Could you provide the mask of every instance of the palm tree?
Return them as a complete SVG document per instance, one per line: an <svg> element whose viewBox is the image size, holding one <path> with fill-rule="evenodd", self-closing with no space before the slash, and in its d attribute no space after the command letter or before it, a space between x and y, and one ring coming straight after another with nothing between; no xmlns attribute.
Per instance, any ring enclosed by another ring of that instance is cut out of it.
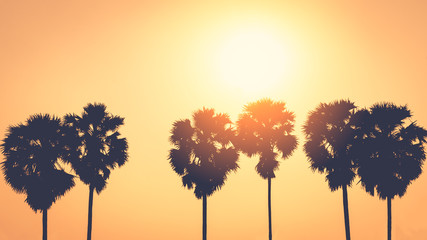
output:
<svg viewBox="0 0 427 240"><path fill-rule="evenodd" d="M37 114L29 117L25 123L9 127L2 145L1 145L5 160L2 164L3 173L6 181L17 193L25 193L27 196L26 201L32 210L43 212L43 240L47 240L47 212L54 202L62 196L74 186L73 176L65 172L59 164L59 160L66 154L67 148L60 119L49 115Z"/></svg>
<svg viewBox="0 0 427 240"><path fill-rule="evenodd" d="M380 199L387 199L388 227L388 239L391 240L391 200L396 196L402 197L405 193L408 185L420 175L422 171L421 167L426 157L423 145L426 141L427 131L415 123L408 120L412 115L409 109L405 106L397 106L392 103L375 104L368 110L364 110L364 135L360 142L360 156L358 159L358 175L360 176L362 185L369 194L374 195L376 191Z"/></svg>
<svg viewBox="0 0 427 240"><path fill-rule="evenodd" d="M326 179L332 192L342 188L343 197L344 219L345 225L346 239L350 240L350 230L348 206L347 186L351 186L352 181L354 180L356 168L352 148L355 142L357 130L355 124L357 117L356 107L353 102L346 100L340 100L328 104L322 103L313 111L309 113L307 120L303 127L303 130L307 139L304 145L304 150L311 165L312 170L327 174Z"/></svg>
<svg viewBox="0 0 427 240"><path fill-rule="evenodd" d="M127 150L128 146L126 138L121 138L118 129L124 123L124 119L118 116L114 116L106 111L106 106L103 104L98 104L89 104L85 107L81 117L74 114L69 114L65 116L65 124L71 128L76 130L80 140L77 144L79 149L79 154L76 156L67 156L66 161L70 163L72 167L83 183L89 185L88 223L87 239L91 240L92 224L92 218L93 196L94 190L99 194L106 186L111 170L117 167L124 165L128 158Z"/></svg>
<svg viewBox="0 0 427 240"><path fill-rule="evenodd" d="M207 197L211 195L222 187L227 179L227 175L232 171L236 171L238 167L237 161L239 156L231 141L235 135L235 131L231 127L231 122L228 115L224 114L215 114L213 109L204 109L196 111L193 115L193 124L187 119L174 122L170 138L170 142L175 146L171 150L168 158L173 169L178 175L182 177L183 186L189 189L194 189L194 193L197 199L203 198L203 215L202 236L203 240L207 240Z"/></svg>
<svg viewBox="0 0 427 240"><path fill-rule="evenodd" d="M297 146L297 138L292 133L294 129L294 113L289 111L285 107L285 103L280 101L276 102L267 98L246 105L243 112L239 117L237 124L237 130L238 134L237 141L238 148L244 153L250 157L255 155L259 155L259 161L256 166L256 170L261 177L268 180L268 210L269 232L269 239L272 240L271 196L271 179L275 177L274 171L278 169L279 165L277 158L280 153L283 160L290 156Z"/></svg>

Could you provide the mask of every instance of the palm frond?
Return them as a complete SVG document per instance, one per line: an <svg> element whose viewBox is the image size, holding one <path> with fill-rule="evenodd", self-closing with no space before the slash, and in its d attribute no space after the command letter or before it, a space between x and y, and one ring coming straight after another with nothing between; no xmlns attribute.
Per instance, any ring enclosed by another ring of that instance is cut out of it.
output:
<svg viewBox="0 0 427 240"><path fill-rule="evenodd" d="M186 119L184 120L180 120L173 123L173 127L171 131L170 142L176 146L180 144L181 143L191 141L192 138L194 134L194 130L191 124L190 120Z"/></svg>
<svg viewBox="0 0 427 240"><path fill-rule="evenodd" d="M282 158L285 159L291 155L296 148L298 144L298 143L297 139L295 135L281 135L283 136L278 136L277 142L277 146L278 150L282 153Z"/></svg>
<svg viewBox="0 0 427 240"><path fill-rule="evenodd" d="M186 171L186 169L190 163L190 151L186 149L171 149L170 152L169 157L169 161L174 171L179 175L183 175Z"/></svg>

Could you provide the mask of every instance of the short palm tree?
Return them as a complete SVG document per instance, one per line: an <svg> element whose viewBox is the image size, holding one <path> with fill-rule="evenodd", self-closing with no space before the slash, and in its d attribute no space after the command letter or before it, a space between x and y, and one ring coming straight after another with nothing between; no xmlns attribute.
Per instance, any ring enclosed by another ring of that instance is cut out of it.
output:
<svg viewBox="0 0 427 240"><path fill-rule="evenodd" d="M118 129L124 123L124 119L118 116L114 116L106 111L106 106L103 104L88 104L84 109L82 115L69 114L65 116L65 125L76 130L80 140L77 144L80 153L76 156L68 156L66 159L70 164L83 183L89 185L88 223L87 239L91 240L92 224L93 194L94 190L99 194L106 186L111 170L117 167L124 165L128 158L127 150L128 146L126 138L121 138Z"/></svg>
<svg viewBox="0 0 427 240"><path fill-rule="evenodd" d="M278 169L279 165L278 157L279 153L281 158L285 159L290 156L297 146L297 138L292 133L294 129L294 113L289 111L285 107L285 103L279 101L275 102L270 99L263 99L256 102L250 103L245 106L243 112L239 117L237 124L237 134L238 132L237 142L238 148L244 153L250 157L255 155L259 155L259 161L256 166L256 170L261 177L268 180L268 210L269 232L269 239L272 240L271 196L271 179L275 177L274 171Z"/></svg>
<svg viewBox="0 0 427 240"><path fill-rule="evenodd" d="M62 125L60 119L46 114L44 115L38 114L29 117L25 123L9 127L2 145L1 145L5 160L2 164L3 171L6 182L18 193L25 193L27 196L26 201L32 210L37 211L39 210L43 212L43 240L47 240L47 212L54 202L62 196L74 186L73 176L65 172L59 164L62 157L66 154L67 148Z"/></svg>
<svg viewBox="0 0 427 240"><path fill-rule="evenodd" d="M422 165L425 159L425 151L423 145L426 141L427 131L415 123L407 120L412 116L410 110L405 106L397 106L392 103L380 103L372 106L369 110L365 110L364 132L364 136L361 140L361 153L358 162L358 175L360 176L362 185L367 192L374 196L376 191L380 199L387 199L388 227L388 239L391 240L391 200L396 196L402 197L405 193L409 184L421 174L422 170Z"/></svg>
<svg viewBox="0 0 427 240"><path fill-rule="evenodd" d="M169 159L170 163L173 169L178 175L182 177L183 186L193 190L197 199L203 198L203 215L202 236L203 240L207 240L207 197L211 195L222 187L227 179L227 175L232 171L236 171L238 167L238 153L231 143L235 133L231 126L231 122L228 115L224 114L215 114L214 109L205 109L196 111L193 115L193 125L189 119L181 120L174 122L170 138L170 142L175 146L170 150Z"/></svg>
<svg viewBox="0 0 427 240"><path fill-rule="evenodd" d="M327 174L326 179L332 192L341 188L343 195L343 202L346 239L350 240L350 232L347 187L350 186L355 177L356 168L352 148L356 138L356 129L355 125L356 107L353 102L346 100L340 100L328 104L322 103L313 111L309 113L307 120L303 127L303 130L307 139L304 145L304 150L311 165L312 170Z"/></svg>

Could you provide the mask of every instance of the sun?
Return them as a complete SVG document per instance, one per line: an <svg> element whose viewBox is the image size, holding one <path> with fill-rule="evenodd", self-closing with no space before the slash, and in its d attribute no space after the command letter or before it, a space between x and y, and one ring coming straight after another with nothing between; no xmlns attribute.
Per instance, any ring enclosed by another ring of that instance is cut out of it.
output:
<svg viewBox="0 0 427 240"><path fill-rule="evenodd" d="M273 33L265 29L255 28L241 29L232 33L225 39L218 52L217 64L219 76L222 81L229 86L246 92L253 93L275 88L279 82L284 80L285 74L289 65L289 56L286 51L285 44L281 39Z"/></svg>

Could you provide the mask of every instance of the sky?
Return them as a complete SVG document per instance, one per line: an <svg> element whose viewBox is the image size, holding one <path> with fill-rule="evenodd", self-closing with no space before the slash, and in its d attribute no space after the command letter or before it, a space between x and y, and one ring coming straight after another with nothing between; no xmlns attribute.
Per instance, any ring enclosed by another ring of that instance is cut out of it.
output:
<svg viewBox="0 0 427 240"><path fill-rule="evenodd" d="M204 107L228 114L234 122L245 104L267 97L286 103L287 108L296 114L296 133L300 144L292 156L282 162L272 182L273 239L343 239L345 234L341 191L331 192L322 174L312 172L302 149L304 139L301 128L309 112L322 102L348 98L360 107L368 107L375 103L387 101L400 105L407 105L413 114L411 120L427 128L427 116L425 94L427 87L427 2L419 0L409 1L117 1L23 1L0 0L0 133L4 135L8 127L25 121L31 114L48 113L61 117L68 113L81 113L85 104L97 102L106 104L108 112L125 117L125 125L119 130L129 141L129 162L112 172L106 189L94 198L93 221L93 239L200 239L202 232L202 203L191 191L184 188L180 178L171 168L167 159L171 144L167 141L174 121L191 117L193 112ZM266 239L268 234L267 201L267 182L255 173L256 158L240 156L238 171L230 175L223 188L208 198L208 239ZM72 240L85 238L87 224L88 186L79 183L48 210L48 239ZM33 212L24 201L26 196L15 192L0 178L0 240L40 239L42 234L42 214ZM427 174L423 174L409 186L405 197L393 199L393 239L412 240L425 239L427 228L425 217L427 213ZM353 239L375 240L386 238L387 222L386 202L367 194L356 181L348 190L351 233Z"/></svg>

